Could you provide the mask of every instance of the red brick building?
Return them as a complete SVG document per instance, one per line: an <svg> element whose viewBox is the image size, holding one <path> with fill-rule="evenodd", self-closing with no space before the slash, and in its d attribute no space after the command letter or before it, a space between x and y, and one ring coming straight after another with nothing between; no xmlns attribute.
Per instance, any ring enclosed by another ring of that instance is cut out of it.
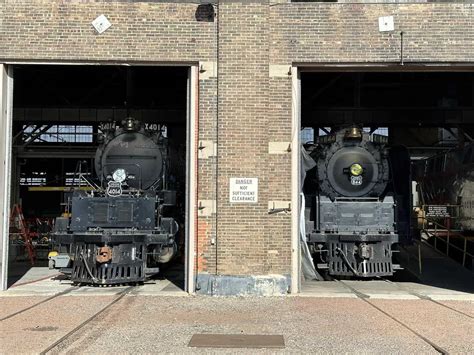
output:
<svg viewBox="0 0 474 355"><path fill-rule="evenodd" d="M300 103L300 74L307 71L362 71L414 72L430 70L449 71L472 70L474 63L474 5L469 3L432 3L298 2L271 0L193 2L189 1L112 2L108 1L5 1L0 3L1 132L0 203L4 219L2 233L4 267L7 258L6 243L9 197L18 177L7 174L16 165L9 152L10 121L15 114L13 106L16 69L30 65L159 66L165 68L188 67L188 160L187 262L186 270L188 291L215 294L277 294L298 291L299 277L298 206ZM231 202L230 178L258 178L257 201L250 203ZM103 13L112 26L100 35L92 26L91 22ZM381 16L393 16L394 30L380 32L378 20ZM401 32L403 32L403 58L401 54ZM283 209L278 213L268 213L276 209Z"/></svg>

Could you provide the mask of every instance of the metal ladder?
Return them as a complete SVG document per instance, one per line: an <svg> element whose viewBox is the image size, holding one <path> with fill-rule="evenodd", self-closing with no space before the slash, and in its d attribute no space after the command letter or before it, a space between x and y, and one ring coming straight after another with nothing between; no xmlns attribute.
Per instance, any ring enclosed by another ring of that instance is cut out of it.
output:
<svg viewBox="0 0 474 355"><path fill-rule="evenodd" d="M10 221L10 236L15 234L20 235L24 243L26 249L32 266L34 266L36 258L36 254L35 250L33 246L31 235L28 227L26 224L24 216L20 205L15 204L11 210Z"/></svg>

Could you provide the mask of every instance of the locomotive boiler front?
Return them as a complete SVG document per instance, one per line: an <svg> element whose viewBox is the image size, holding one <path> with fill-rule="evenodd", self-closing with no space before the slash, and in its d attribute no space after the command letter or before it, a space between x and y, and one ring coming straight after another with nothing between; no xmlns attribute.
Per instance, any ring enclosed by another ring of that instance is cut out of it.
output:
<svg viewBox="0 0 474 355"><path fill-rule="evenodd" d="M364 132L358 128L352 128L348 130L340 130L334 135L322 137L319 142L321 147L317 157L317 166L319 186L321 193L333 200L337 197L376 197L381 196L386 188L389 178L389 170L386 150L381 145L371 141L368 133Z"/></svg>
<svg viewBox="0 0 474 355"><path fill-rule="evenodd" d="M146 190L162 177L163 169L163 153L157 141L157 138L152 137L140 127L140 123L129 119L125 123L123 127L109 132L105 135L103 143L97 148L95 159L95 169L98 177L105 180L113 178L113 173L118 170L125 173L128 186L133 188Z"/></svg>

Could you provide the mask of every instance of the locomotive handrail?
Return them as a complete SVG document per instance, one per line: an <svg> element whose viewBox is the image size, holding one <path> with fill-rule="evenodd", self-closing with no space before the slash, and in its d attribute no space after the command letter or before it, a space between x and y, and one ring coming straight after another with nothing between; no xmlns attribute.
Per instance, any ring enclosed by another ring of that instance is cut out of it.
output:
<svg viewBox="0 0 474 355"><path fill-rule="evenodd" d="M451 242L452 232L461 232L461 230L454 230L450 228L450 222L447 226L425 216L418 217L424 221L428 221L434 224L435 228L434 231L431 229L425 228L425 222L423 222L423 227L420 232L425 233L428 237L434 237L434 249L443 252L438 248L437 243L438 239L443 241L446 245L446 249L444 253L449 257L449 249L452 248L461 252L462 252L462 266L465 267L466 265L466 257L469 256L474 259L474 255L467 251L467 242L473 242L470 238L461 234L456 233L453 237L463 239L463 247L461 248ZM444 231L447 233L446 238L442 238L437 234L442 231ZM444 218L450 220L456 218L449 216L451 217L437 217L440 218ZM455 207L461 207L458 205L449 205ZM437 226L443 229L438 230Z"/></svg>
<svg viewBox="0 0 474 355"><path fill-rule="evenodd" d="M422 230L422 232L424 232L430 237L431 237L435 238L435 242L433 247L437 250L441 252L443 252L442 250L437 247L436 239L442 240L445 244L446 242L446 250L445 254L449 257L449 248L453 248L458 251L462 252L463 257L462 258L462 266L466 267L466 257L468 256L474 259L474 255L468 252L467 249L467 242L474 242L474 241L465 236L460 236L463 240L463 248L458 247L458 246L453 244L447 239L440 237L436 233L432 233L426 230Z"/></svg>
<svg viewBox="0 0 474 355"><path fill-rule="evenodd" d="M94 183L93 182L88 180L83 174L80 174L79 177L79 190L81 187L81 181L84 181L90 187L94 190L100 190L99 186L98 186Z"/></svg>
<svg viewBox="0 0 474 355"><path fill-rule="evenodd" d="M427 221L435 225L436 226L443 228L447 228L446 226L441 223L437 222L437 221L432 219L429 217L423 216L419 216L421 217L416 217L425 221ZM435 218L457 219L461 217L459 217L437 217ZM424 228L422 229L430 229L428 228L422 227ZM455 230L451 229L449 230L453 231Z"/></svg>

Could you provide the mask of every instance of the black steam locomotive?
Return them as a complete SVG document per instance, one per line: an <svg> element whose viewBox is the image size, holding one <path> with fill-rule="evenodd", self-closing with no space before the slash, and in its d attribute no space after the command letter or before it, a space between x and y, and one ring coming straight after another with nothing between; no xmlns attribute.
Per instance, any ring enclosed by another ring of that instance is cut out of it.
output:
<svg viewBox="0 0 474 355"><path fill-rule="evenodd" d="M397 267L392 261L392 246L398 242L396 196L392 177L390 155L386 146L388 137L364 132L359 126L338 130L328 135L320 137L310 153L315 162L315 167L309 171L304 186L307 210L306 227L306 237L310 250L313 254L317 267L330 275L364 277L391 276Z"/></svg>
<svg viewBox="0 0 474 355"><path fill-rule="evenodd" d="M78 188L72 195L67 214L56 219L53 241L55 251L49 254L50 267L60 268L65 273L69 274L72 281L79 284L96 284L105 285L143 282L148 277L159 272L158 264L170 261L177 251L176 238L178 230L178 224L173 217L167 216L167 210L176 203L176 192L167 190L167 139L162 136L160 129L145 129L141 123L128 117L120 128L112 125L103 129L95 159L95 169L97 176L97 183L92 180L86 180L90 189Z"/></svg>

